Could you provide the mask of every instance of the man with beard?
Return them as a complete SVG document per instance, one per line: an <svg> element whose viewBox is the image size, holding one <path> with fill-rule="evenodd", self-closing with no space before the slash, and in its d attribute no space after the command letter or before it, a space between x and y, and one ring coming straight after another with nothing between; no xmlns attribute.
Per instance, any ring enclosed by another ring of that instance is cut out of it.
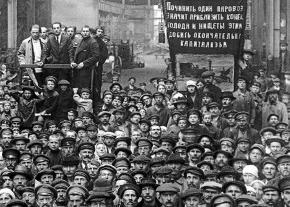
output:
<svg viewBox="0 0 290 207"><path fill-rule="evenodd" d="M218 150L214 152L214 161L216 169L220 171L224 166L228 165L229 160L232 156L231 154L225 151L222 150Z"/></svg>
<svg viewBox="0 0 290 207"><path fill-rule="evenodd" d="M35 199L35 195L34 188L32 187L24 187L21 191L21 195L22 201L24 201L28 206L29 207L35 207L36 203Z"/></svg>
<svg viewBox="0 0 290 207"><path fill-rule="evenodd" d="M183 191L188 189L191 188L198 188L199 190L200 185L202 182L204 178L204 174L202 170L200 168L191 166L189 167L187 167L184 172L184 177L186 182L183 183Z"/></svg>
<svg viewBox="0 0 290 207"><path fill-rule="evenodd" d="M147 112L146 110L148 117L149 117L154 114L155 114L159 115L160 119L159 122L159 126L167 126L168 121L170 117L170 112L168 108L163 103L165 99L165 95L159 92L157 92L153 94L153 97L155 101L155 104L147 109Z"/></svg>
<svg viewBox="0 0 290 207"><path fill-rule="evenodd" d="M6 168L10 170L14 170L15 167L19 161L20 156L20 152L18 150L11 148L6 148L8 149L4 149L2 156L3 156Z"/></svg>
<svg viewBox="0 0 290 207"><path fill-rule="evenodd" d="M98 129L106 132L111 131L115 131L115 130L111 124L109 122L111 115L111 113L107 111L103 111L98 114L99 122L100 122L98 126Z"/></svg>
<svg viewBox="0 0 290 207"><path fill-rule="evenodd" d="M79 162L79 157L78 157L75 155L69 155L65 157L64 157L62 161L62 164L64 172L67 177L69 183L72 183L73 181L73 176L75 172L76 171L80 161Z"/></svg>
<svg viewBox="0 0 290 207"><path fill-rule="evenodd" d="M16 197L20 198L21 192L21 191L24 187L28 185L28 181L32 180L33 176L28 170L26 167L19 165L18 164L15 168L14 172L11 172L9 175L13 182L14 191L16 195Z"/></svg>
<svg viewBox="0 0 290 207"><path fill-rule="evenodd" d="M205 90L210 91L213 95L213 101L220 103L220 98L222 94L221 89L217 86L213 85L213 82L215 74L213 71L207 71L203 72L201 76L205 83L204 91Z"/></svg>
<svg viewBox="0 0 290 207"><path fill-rule="evenodd" d="M64 157L70 155L72 155L74 152L76 141L76 139L75 138L67 137L63 139L62 138L60 145L63 158Z"/></svg>
<svg viewBox="0 0 290 207"><path fill-rule="evenodd" d="M158 187L157 187L156 191L160 193L160 199L159 199L162 204L162 207L174 207L178 206L178 196L179 190L174 184L170 183L167 183L163 184Z"/></svg>
<svg viewBox="0 0 290 207"><path fill-rule="evenodd" d="M121 198L121 207L136 207L138 203L138 199L140 195L140 191L139 187L134 184L124 184L119 188L118 193L119 198Z"/></svg>
<svg viewBox="0 0 290 207"><path fill-rule="evenodd" d="M144 108L147 109L152 106L152 95L148 93L144 93L140 98L140 99L143 103L144 104Z"/></svg>
<svg viewBox="0 0 290 207"><path fill-rule="evenodd" d="M90 30L89 26L84 26L81 33L83 38L82 40L76 49L74 54L74 51L72 47L70 49L70 58L74 56L74 58L70 60L72 68L76 68L74 76L74 81L73 81L75 89L76 88L90 88L92 79L94 77L91 77L92 73L91 71L95 69L96 64L99 58L100 52L99 46L97 42L92 38L90 36Z"/></svg>
<svg viewBox="0 0 290 207"><path fill-rule="evenodd" d="M279 118L278 122L288 123L288 115L287 108L285 104L279 101L278 97L279 95L279 91L275 90L268 90L266 94L265 101L267 101L263 104L262 111L262 127L268 126L267 125L267 118L268 118L270 114L276 114Z"/></svg>
<svg viewBox="0 0 290 207"><path fill-rule="evenodd" d="M262 181L267 184L268 182L276 177L278 171L277 170L277 165L274 158L268 157L270 158L265 158L262 163L262 174L264 175L265 179Z"/></svg>
<svg viewBox="0 0 290 207"><path fill-rule="evenodd" d="M256 109L254 100L250 93L247 89L247 80L243 77L239 77L237 84L238 88L233 94L233 95L236 99L233 103L233 109L239 112L244 111L248 113L249 115L249 121L252 126L256 117Z"/></svg>
<svg viewBox="0 0 290 207"><path fill-rule="evenodd" d="M201 156L204 152L204 148L201 145L197 144L192 144L188 146L186 150L187 156L188 156L189 166L196 166L196 165L200 160Z"/></svg>
<svg viewBox="0 0 290 207"><path fill-rule="evenodd" d="M279 189L277 184L275 185L272 184L274 183L268 183L268 184L262 187L263 194L262 197L262 203L267 205L271 207L276 207L278 204L280 198L280 194Z"/></svg>
<svg viewBox="0 0 290 207"><path fill-rule="evenodd" d="M52 187L54 187L57 192L56 205L58 207L65 207L67 203L66 192L69 186L69 183L67 181L63 180L56 180L52 183Z"/></svg>
<svg viewBox="0 0 290 207"><path fill-rule="evenodd" d="M104 42L102 38L104 37L104 29L101 27L97 27L95 33L96 31L94 39L96 40L99 46L100 54L99 60L97 64L97 67L95 73L95 81L94 81L96 85L95 87L98 95L98 101L102 100L101 99L100 93L101 94L102 81L103 65L108 57L108 51L106 43Z"/></svg>
<svg viewBox="0 0 290 207"><path fill-rule="evenodd" d="M116 130L117 131L121 131L125 133L127 137L128 135L129 137L129 132L127 126L127 124L125 122L125 110L119 109L117 109L112 112L113 116L114 114L114 119L112 125Z"/></svg>
<svg viewBox="0 0 290 207"><path fill-rule="evenodd" d="M62 156L61 150L59 148L60 144L59 139L59 137L54 134L53 134L49 136L48 146L49 148L48 153L47 151L46 155L50 160L50 162L51 166L56 165L57 165L61 164Z"/></svg>
<svg viewBox="0 0 290 207"><path fill-rule="evenodd" d="M39 185L39 186L35 188L36 200L37 206L40 207L53 207L55 206L55 202L57 197L57 192L53 187L49 185L43 184L44 185Z"/></svg>
<svg viewBox="0 0 290 207"><path fill-rule="evenodd" d="M93 144L89 142L84 142L79 145L77 151L79 155L80 161L80 168L83 169L87 170L87 166L91 161L94 157L95 148L94 144Z"/></svg>
<svg viewBox="0 0 290 207"><path fill-rule="evenodd" d="M6 129L2 129L1 132L1 143L4 148L8 148L11 147L11 142L13 138L13 136L12 138L13 132L11 128L4 128Z"/></svg>
<svg viewBox="0 0 290 207"><path fill-rule="evenodd" d="M281 179L290 175L290 155L286 154L284 155L279 156L276 160L277 165L278 173L279 176L277 176L271 180L269 182L274 185L277 185L278 183Z"/></svg>
<svg viewBox="0 0 290 207"><path fill-rule="evenodd" d="M142 200L138 203L137 207L161 207L162 205L158 199L156 197L156 188L160 185L156 184L156 180L155 180L151 178L143 178L139 186L140 186L141 190L141 194Z"/></svg>
<svg viewBox="0 0 290 207"><path fill-rule="evenodd" d="M205 181L200 187L202 191L205 205L208 206L212 199L214 197L220 194L221 192L222 185L221 184L214 181Z"/></svg>

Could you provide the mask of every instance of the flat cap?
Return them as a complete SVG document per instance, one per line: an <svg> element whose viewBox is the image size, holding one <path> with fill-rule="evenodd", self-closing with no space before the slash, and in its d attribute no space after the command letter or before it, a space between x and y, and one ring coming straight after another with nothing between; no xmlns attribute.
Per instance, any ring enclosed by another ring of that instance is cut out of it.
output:
<svg viewBox="0 0 290 207"><path fill-rule="evenodd" d="M178 186L174 185L176 184L170 183L165 183L163 184L158 187L157 187L156 191L160 193L168 192L177 193L175 194L179 193L180 190L179 190Z"/></svg>
<svg viewBox="0 0 290 207"><path fill-rule="evenodd" d="M205 151L203 147L204 146L202 146L199 144L196 143L188 145L187 149L186 150L187 153L193 149L199 149L201 152L202 153L206 152Z"/></svg>
<svg viewBox="0 0 290 207"><path fill-rule="evenodd" d="M38 172L35 178L35 180L42 182L41 181L41 177L44 175L52 175L54 180L56 176L56 175L54 171L51 169L43 169L45 170L40 170L42 171Z"/></svg>
<svg viewBox="0 0 290 207"><path fill-rule="evenodd" d="M66 194L68 198L70 194L71 195L78 195L82 196L86 199L89 195L89 194L88 190L84 187L80 185L72 185L67 189Z"/></svg>
<svg viewBox="0 0 290 207"><path fill-rule="evenodd" d="M3 154L3 158L7 159L10 158L19 159L20 157L20 151L16 149L12 148L6 148L5 150L4 148Z"/></svg>
<svg viewBox="0 0 290 207"><path fill-rule="evenodd" d="M190 188L186 190L182 193L181 192L181 197L183 200L189 197L194 196L195 196L200 198L202 196L202 192L198 189L192 188Z"/></svg>
<svg viewBox="0 0 290 207"><path fill-rule="evenodd" d="M139 185L141 188L147 186L151 186L156 189L159 185L157 183L155 179L151 178L143 178L141 181L141 183Z"/></svg>
<svg viewBox="0 0 290 207"><path fill-rule="evenodd" d="M214 181L208 181L204 182L203 184L201 184L200 188L202 189L206 189L208 188L218 190L220 191L222 189L222 185L221 184Z"/></svg>
<svg viewBox="0 0 290 207"><path fill-rule="evenodd" d="M112 165L106 164L102 165L101 165L98 170L99 173L101 170L109 170L110 171L115 175L117 172L116 168Z"/></svg>
<svg viewBox="0 0 290 207"><path fill-rule="evenodd" d="M149 157L142 155L140 155L138 156L133 159L133 163L150 163L151 159Z"/></svg>
<svg viewBox="0 0 290 207"><path fill-rule="evenodd" d="M81 150L85 149L89 149L93 151L94 152L95 151L95 147L93 143L89 142L85 142L81 143L78 147L77 152L78 150L78 154Z"/></svg>
<svg viewBox="0 0 290 207"><path fill-rule="evenodd" d="M9 207L16 207L14 206L21 207L28 207L28 206L24 201L17 199L13 199L11 200L4 206Z"/></svg>
<svg viewBox="0 0 290 207"><path fill-rule="evenodd" d="M124 193L125 193L126 190L134 190L136 192L137 198L140 196L141 192L140 193L140 189L137 185L133 184L128 184L130 183L126 184L125 184L120 187L117 193L118 194L120 198L122 198Z"/></svg>
<svg viewBox="0 0 290 207"><path fill-rule="evenodd" d="M64 189L66 190L70 185L67 181L59 179L55 180L52 182L52 187L54 187L56 189Z"/></svg>
<svg viewBox="0 0 290 207"><path fill-rule="evenodd" d="M50 163L50 161L49 157L48 157L45 155L40 154L40 155L35 156L33 160L33 161L36 166L36 163L45 162L45 161L49 163Z"/></svg>
<svg viewBox="0 0 290 207"><path fill-rule="evenodd" d="M215 207L219 205L220 206L222 206L222 204L230 204L230 206L236 206L235 203L235 202L232 197L227 194L220 194L216 196L215 196L211 199L209 207Z"/></svg>
<svg viewBox="0 0 290 207"><path fill-rule="evenodd" d="M82 176L83 177L89 182L91 178L89 173L88 172L88 171L81 169L77 169L74 174L73 177L75 178L77 176Z"/></svg>
<svg viewBox="0 0 290 207"><path fill-rule="evenodd" d="M184 171L184 176L186 177L188 173L189 173L199 176L202 180L204 177L204 172L199 168L194 166L191 166L187 167Z"/></svg>
<svg viewBox="0 0 290 207"><path fill-rule="evenodd" d="M62 81L61 79L58 83L58 85L70 85L70 82L67 80L62 79Z"/></svg>
<svg viewBox="0 0 290 207"><path fill-rule="evenodd" d="M35 193L36 195L53 196L56 200L57 196L57 192L51 185L43 184L38 186L35 189Z"/></svg>
<svg viewBox="0 0 290 207"><path fill-rule="evenodd" d="M258 200L254 197L249 195L240 195L236 200L237 204L239 204L241 202L247 202L251 205L252 204L258 204Z"/></svg>
<svg viewBox="0 0 290 207"><path fill-rule="evenodd" d="M226 193L226 190L228 187L233 185L239 187L241 190L243 194L247 194L247 190L245 184L239 181L229 181L231 182L227 182L222 185L222 192Z"/></svg>

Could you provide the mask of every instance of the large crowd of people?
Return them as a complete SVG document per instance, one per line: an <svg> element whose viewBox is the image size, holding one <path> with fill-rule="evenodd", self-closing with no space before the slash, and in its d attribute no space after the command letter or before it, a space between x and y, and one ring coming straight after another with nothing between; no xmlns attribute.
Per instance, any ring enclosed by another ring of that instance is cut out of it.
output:
<svg viewBox="0 0 290 207"><path fill-rule="evenodd" d="M186 80L186 91L178 91L173 77L153 77L149 80L142 80L139 85L135 77L129 77L128 84L122 85L116 77L109 88L102 88L102 65L108 56L104 36L104 30L100 27L93 29L85 25L81 31L81 36L76 36L74 27L65 28L58 22L53 24L50 34L46 28L32 25L31 36L22 42L18 54L20 64L35 64L40 67L26 69L33 83L16 89L3 71L3 83L0 88L0 144L1 158L0 167L0 206L15 207L59 207L63 206L76 207L82 206L97 207L265 207L290 207L290 152L287 103L285 91L277 74L267 77L263 68L249 76L250 66L245 58L241 75L236 82L236 91L223 91L215 84L214 71L205 71L198 80ZM69 64L73 70L59 69L43 69L43 64ZM244 51L244 57L249 56L249 51Z"/></svg>

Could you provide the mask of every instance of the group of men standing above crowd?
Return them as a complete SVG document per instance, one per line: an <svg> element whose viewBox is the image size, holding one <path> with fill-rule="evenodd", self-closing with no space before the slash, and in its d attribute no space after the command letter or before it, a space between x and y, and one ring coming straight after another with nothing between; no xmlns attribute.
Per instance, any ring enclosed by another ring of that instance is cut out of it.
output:
<svg viewBox="0 0 290 207"><path fill-rule="evenodd" d="M246 60L236 84L236 91L222 91L215 83L215 74L212 70L204 72L199 80L189 80L185 82L186 91L177 91L175 80L169 78L155 77L150 80L142 80L138 87L136 77L130 77L126 86L120 84L117 79L113 79L112 85L101 94L101 85L97 80L92 82L100 84L91 86L90 80L92 70L99 74L100 68L107 55L104 42L101 38L103 30L99 28L94 30L86 26L82 27L80 39L70 33L75 31L72 26L66 29L67 35L61 33L61 23L53 23L52 32L47 38L39 38L41 28L36 25L32 26L30 37L22 42L18 54L20 64L38 64L40 67L29 71L31 77L36 76L35 86L40 87L23 86L19 92L8 83L0 87L0 101L1 152L3 159L0 175L0 206L15 207L59 207L63 206L76 207L82 206L99 207L262 207L290 207L290 131L288 125L288 115L284 91L279 78L274 74L267 78L264 68L249 76L244 76L249 68ZM47 64L70 64L73 69L73 76L66 69L43 70L42 65ZM147 85L152 84L153 91L148 90ZM98 99L93 95L98 92ZM92 35L96 30L96 38ZM250 51L244 51L245 56Z"/></svg>

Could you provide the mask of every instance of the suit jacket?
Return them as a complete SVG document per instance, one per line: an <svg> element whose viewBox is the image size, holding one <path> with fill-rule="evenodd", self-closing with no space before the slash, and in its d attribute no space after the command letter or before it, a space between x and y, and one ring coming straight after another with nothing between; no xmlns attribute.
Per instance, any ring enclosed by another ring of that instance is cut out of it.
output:
<svg viewBox="0 0 290 207"><path fill-rule="evenodd" d="M62 35L61 36L60 43L56 40L56 36L54 35L50 35L47 42L46 47L46 62L52 64L69 64L70 62L70 55L69 51L70 51L72 47L71 40L68 36Z"/></svg>

